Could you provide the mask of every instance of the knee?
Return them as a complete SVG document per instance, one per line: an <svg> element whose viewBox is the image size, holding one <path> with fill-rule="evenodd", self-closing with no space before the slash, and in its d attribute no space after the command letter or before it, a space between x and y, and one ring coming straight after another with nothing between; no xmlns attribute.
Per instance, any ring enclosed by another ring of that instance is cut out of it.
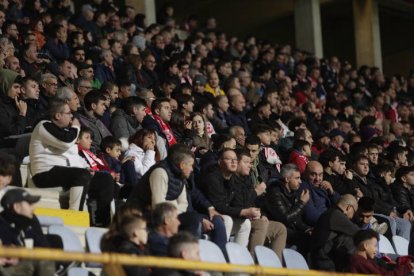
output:
<svg viewBox="0 0 414 276"><path fill-rule="evenodd" d="M251 227L251 223L249 219L245 219L243 223L241 225L241 230L245 231L249 231L250 233Z"/></svg>
<svg viewBox="0 0 414 276"><path fill-rule="evenodd" d="M214 216L212 220L211 220L215 227L215 228L220 227L224 227L224 219L220 216Z"/></svg>

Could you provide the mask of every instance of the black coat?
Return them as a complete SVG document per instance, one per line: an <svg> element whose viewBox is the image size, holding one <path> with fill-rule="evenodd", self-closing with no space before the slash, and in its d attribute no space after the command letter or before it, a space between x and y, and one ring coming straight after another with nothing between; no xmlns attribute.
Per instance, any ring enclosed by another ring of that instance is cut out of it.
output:
<svg viewBox="0 0 414 276"><path fill-rule="evenodd" d="M393 210L393 208L398 206L398 204L394 198L392 192L391 187L385 183L385 181L378 179L378 181L373 182L372 187L372 193L377 206L378 206L375 211L375 212L389 216L390 214Z"/></svg>
<svg viewBox="0 0 414 276"><path fill-rule="evenodd" d="M121 240L116 248L113 248L112 252L128 254L129 255L145 256L149 255L147 250L138 246L138 245L128 240ZM150 270L147 268L139 266L123 266L126 276L131 276L140 275L145 276L150 274Z"/></svg>
<svg viewBox="0 0 414 276"><path fill-rule="evenodd" d="M402 183L400 182L396 182L392 184L391 188L395 199L397 203L397 209L400 214L403 214L408 210L414 211L414 189L404 187Z"/></svg>
<svg viewBox="0 0 414 276"><path fill-rule="evenodd" d="M232 180L233 176L229 179L225 179L218 165L209 167L205 172L201 173L199 180L199 185L200 189L206 196L213 205L217 211L223 214L228 215L232 217L240 217L240 213L243 208L239 207L236 207L231 204L235 196L236 189Z"/></svg>
<svg viewBox="0 0 414 276"><path fill-rule="evenodd" d="M313 230L311 241L311 252L312 268L317 269L331 271L340 271L346 267L348 256L353 253L354 249L353 240L353 235L361 229L350 221L351 220L337 207L329 209L320 216Z"/></svg>
<svg viewBox="0 0 414 276"><path fill-rule="evenodd" d="M355 195L355 188L357 187L353 182L353 181L346 178L340 175L338 175L334 173L330 175L331 174L324 173L324 175L323 179L327 181L332 184L333 189L341 195L347 194L351 194Z"/></svg>
<svg viewBox="0 0 414 276"><path fill-rule="evenodd" d="M268 190L265 197L265 212L267 213L269 220L273 220L278 221L283 223L286 227L298 230L305 231L311 227L303 222L302 218L303 210L305 205L299 198L299 191L289 192L282 182L275 182Z"/></svg>

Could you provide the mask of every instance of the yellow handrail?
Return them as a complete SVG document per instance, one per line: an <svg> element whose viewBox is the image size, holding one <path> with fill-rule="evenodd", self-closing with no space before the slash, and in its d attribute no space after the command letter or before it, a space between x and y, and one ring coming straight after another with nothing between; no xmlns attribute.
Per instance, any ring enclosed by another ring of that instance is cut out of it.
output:
<svg viewBox="0 0 414 276"><path fill-rule="evenodd" d="M195 270L210 271L244 273L259 275L289 275L318 276L363 276L360 274L339 273L310 270L309 271L293 269L264 267L257 265L243 265L223 264L192 261L170 258L134 256L132 255L108 253L97 254L77 252L66 252L61 250L40 248L32 249L0 246L0 257L9 257L23 259L39 260L62 261L69 261L103 263L106 271L109 275L123 276L124 272L121 268L122 265L132 265L148 267L169 268L183 270Z"/></svg>

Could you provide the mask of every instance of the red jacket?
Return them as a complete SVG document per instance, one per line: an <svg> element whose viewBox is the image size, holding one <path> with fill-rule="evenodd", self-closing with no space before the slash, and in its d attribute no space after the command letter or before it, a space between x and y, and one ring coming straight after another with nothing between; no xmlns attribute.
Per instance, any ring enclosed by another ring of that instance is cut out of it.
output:
<svg viewBox="0 0 414 276"><path fill-rule="evenodd" d="M305 172L306 166L309 161L307 157L301 153L295 150L293 151L292 151L289 157L289 163L295 164L299 169L301 174Z"/></svg>
<svg viewBox="0 0 414 276"><path fill-rule="evenodd" d="M372 274L388 276L402 276L407 275L411 271L410 264L398 265L392 270L388 270L377 265L374 261L370 259L366 259L359 255L353 255L350 261L349 272L354 273L368 274Z"/></svg>

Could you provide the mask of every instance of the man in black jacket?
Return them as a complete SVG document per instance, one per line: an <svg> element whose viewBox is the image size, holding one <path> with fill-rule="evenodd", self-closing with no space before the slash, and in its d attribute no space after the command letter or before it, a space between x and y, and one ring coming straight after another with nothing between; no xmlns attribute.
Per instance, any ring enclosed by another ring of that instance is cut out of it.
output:
<svg viewBox="0 0 414 276"><path fill-rule="evenodd" d="M266 195L265 202L265 211L267 214L269 219L281 222L287 227L287 245L296 245L302 254L306 254L308 250L308 240L311 228L311 227L302 221L303 210L310 197L308 190L299 190L301 182L300 176L300 172L297 166L293 164L285 164L281 170L281 181L272 184Z"/></svg>
<svg viewBox="0 0 414 276"><path fill-rule="evenodd" d="M397 170L395 176L396 180L392 186L392 191L395 199L397 203L397 210L399 214L402 214L403 218L407 219L412 222L414 219L414 213L413 215L414 207L414 189L412 188L414 185L414 166L403 166Z"/></svg>
<svg viewBox="0 0 414 276"><path fill-rule="evenodd" d="M217 211L223 214L224 223L226 228L227 238L229 238L231 234L235 234L235 242L245 246L249 245L248 244L251 226L250 219L257 219L261 217L260 209L253 207L249 207L233 206L232 203L236 196L237 190L233 179L234 174L237 170L237 155L233 149L224 149L219 156L219 164L215 166L211 166L201 173L197 183L200 185L200 189L207 197Z"/></svg>
<svg viewBox="0 0 414 276"><path fill-rule="evenodd" d="M356 198L349 194L341 196L341 197L335 207L329 209L324 213L322 214L314 228L310 244L311 246L311 254L312 268L320 270L335 271L341 271L346 267L348 257L353 253L354 249L352 238L353 236L360 228L354 224L353 224L351 220L358 208L358 204Z"/></svg>
<svg viewBox="0 0 414 276"><path fill-rule="evenodd" d="M28 248L37 247L49 247L49 244L42 232L42 230L38 220L34 214L34 209L33 204L39 201L40 197L31 195L23 189L11 189L6 192L1 201L1 205L4 210L0 215L0 240L3 245L10 246L24 247ZM49 261L36 261L22 260L16 265L3 268L12 275L54 275L54 263Z"/></svg>
<svg viewBox="0 0 414 276"><path fill-rule="evenodd" d="M231 204L233 206L239 206L243 208L257 207L261 208L261 200L266 190L266 184L263 182L256 184L254 176L250 175L252 164L249 150L241 149L237 151L238 163L238 167L234 177L235 196ZM260 218L251 220L251 231L248 249L254 257L255 246L264 245L266 240L269 242L271 247L280 258L282 258L282 252L285 247L287 234L286 228L282 223L270 220L263 214Z"/></svg>

